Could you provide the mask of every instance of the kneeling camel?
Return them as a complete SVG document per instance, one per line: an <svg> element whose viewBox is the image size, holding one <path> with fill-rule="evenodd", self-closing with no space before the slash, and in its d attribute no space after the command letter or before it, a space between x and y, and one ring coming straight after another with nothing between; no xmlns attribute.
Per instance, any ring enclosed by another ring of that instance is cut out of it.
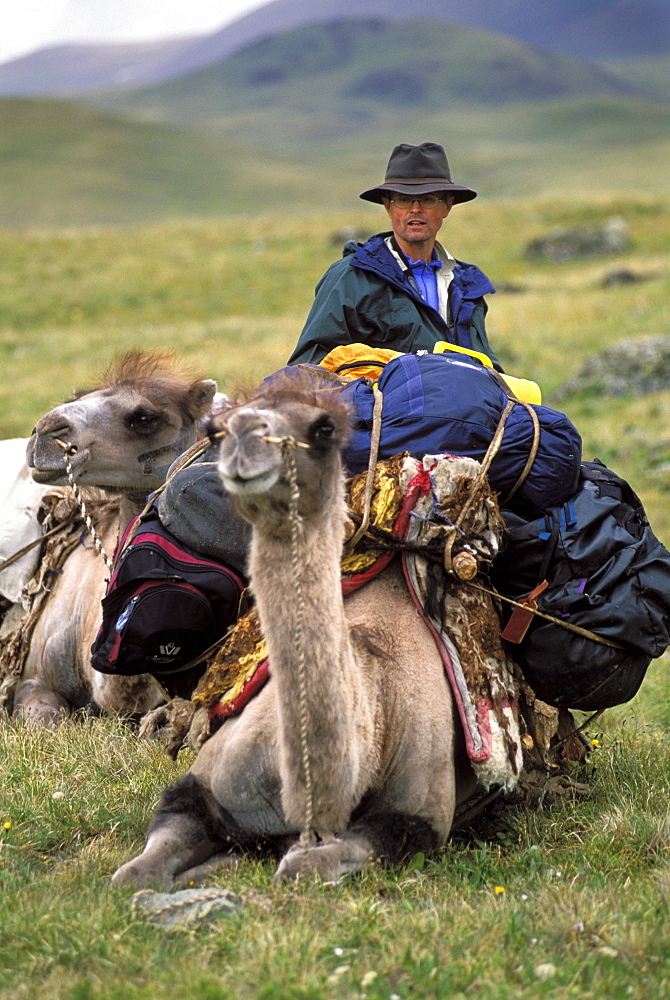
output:
<svg viewBox="0 0 670 1000"><path fill-rule="evenodd" d="M99 530L104 548L111 555L128 520L143 509L148 494L164 483L169 465L195 441L198 424L210 409L216 386L211 380L196 380L182 372L170 354L132 351L110 368L102 383L47 413L36 425L27 447L27 463L37 484L67 484L63 455L67 445L72 473L79 487L100 487L109 499L117 498ZM90 665L90 648L98 630L108 568L83 531L81 540L67 557L61 571L49 581L50 593L30 638L25 662L14 696L14 713L36 723L56 723L73 710L85 707L127 715L145 713L165 698L151 675L124 678L99 674Z"/></svg>
<svg viewBox="0 0 670 1000"><path fill-rule="evenodd" d="M348 437L349 414L337 391L305 373L304 385L275 379L251 400L224 413L226 435L221 446L220 471L225 486L252 527L250 566L252 585L269 654L271 678L238 716L228 719L202 747L188 774L167 790L151 824L144 852L121 867L112 879L116 885L171 885L194 877L233 856L233 849L270 841L283 853L276 877L290 879L309 872L331 881L379 857L391 862L442 845L450 832L456 804L473 792L476 779L462 749L450 687L433 638L416 611L397 559L370 583L342 600L340 569L346 514L341 450ZM291 517L292 495L300 519Z"/></svg>

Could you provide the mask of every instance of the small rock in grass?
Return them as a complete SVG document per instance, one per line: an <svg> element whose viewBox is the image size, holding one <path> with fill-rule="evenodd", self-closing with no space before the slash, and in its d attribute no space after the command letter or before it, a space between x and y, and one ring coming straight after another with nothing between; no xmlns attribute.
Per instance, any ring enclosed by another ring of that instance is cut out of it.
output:
<svg viewBox="0 0 670 1000"><path fill-rule="evenodd" d="M534 974L537 979L542 980L547 980L555 976L557 972L556 966L550 962L538 964L534 969Z"/></svg>
<svg viewBox="0 0 670 1000"><path fill-rule="evenodd" d="M135 893L131 900L131 908L134 916L141 916L151 922L167 929L190 927L211 918L239 913L244 907L242 899L229 890L222 888L194 888L172 893L161 893L146 889Z"/></svg>

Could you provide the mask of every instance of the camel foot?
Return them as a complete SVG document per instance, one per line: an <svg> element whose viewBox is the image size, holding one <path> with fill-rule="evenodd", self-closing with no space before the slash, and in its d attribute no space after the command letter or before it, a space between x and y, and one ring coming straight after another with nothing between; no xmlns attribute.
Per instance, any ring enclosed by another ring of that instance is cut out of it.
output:
<svg viewBox="0 0 670 1000"><path fill-rule="evenodd" d="M25 720L30 726L39 727L55 727L62 723L71 713L72 708L68 701L56 692L42 684L34 678L22 683L17 689L15 695L13 713L14 717Z"/></svg>
<svg viewBox="0 0 670 1000"><path fill-rule="evenodd" d="M236 867L239 863L239 858L229 852L215 855L207 861L183 872L174 879L174 887L179 888L188 888L201 885L211 877Z"/></svg>
<svg viewBox="0 0 670 1000"><path fill-rule="evenodd" d="M361 835L351 836L344 835L340 838L335 838L322 843L305 846L298 843L291 847L280 863L274 877L274 882L295 880L316 875L320 880L328 882L336 882L344 876L360 869L373 860L373 852L369 840Z"/></svg>
<svg viewBox="0 0 670 1000"><path fill-rule="evenodd" d="M177 873L176 868L177 862L175 858L163 858L149 857L143 854L122 865L112 876L111 883L116 889L130 887L136 890L148 888L167 891L177 887L184 888L202 884L209 877L225 869L229 869L238 863L238 858L228 853L222 853L213 856L206 861Z"/></svg>
<svg viewBox="0 0 670 1000"><path fill-rule="evenodd" d="M135 889L152 888L158 890L170 890L174 883L174 874L173 867L164 860L146 858L142 854L118 868L110 880L113 887L131 887Z"/></svg>
<svg viewBox="0 0 670 1000"><path fill-rule="evenodd" d="M157 739L164 738L168 732L172 721L172 717L174 706L174 702L168 702L157 707L144 714L140 721L138 734L140 738L151 739Z"/></svg>

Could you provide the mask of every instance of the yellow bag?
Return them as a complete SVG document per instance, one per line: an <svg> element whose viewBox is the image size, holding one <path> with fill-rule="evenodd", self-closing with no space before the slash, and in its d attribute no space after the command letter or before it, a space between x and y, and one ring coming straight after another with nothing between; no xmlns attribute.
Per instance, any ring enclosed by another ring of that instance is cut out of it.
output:
<svg viewBox="0 0 670 1000"><path fill-rule="evenodd" d="M320 362L320 367L337 374L344 378L352 380L362 376L376 381L386 363L400 356L401 352L385 349L369 347L361 342L349 345L341 345L330 351Z"/></svg>
<svg viewBox="0 0 670 1000"><path fill-rule="evenodd" d="M505 373L500 373L501 377L519 400L539 406L542 402L541 390L537 382L511 376ZM493 368L491 360L483 353L451 344L447 342L441 341L434 344L433 353L458 352L466 354L476 358L487 367Z"/></svg>

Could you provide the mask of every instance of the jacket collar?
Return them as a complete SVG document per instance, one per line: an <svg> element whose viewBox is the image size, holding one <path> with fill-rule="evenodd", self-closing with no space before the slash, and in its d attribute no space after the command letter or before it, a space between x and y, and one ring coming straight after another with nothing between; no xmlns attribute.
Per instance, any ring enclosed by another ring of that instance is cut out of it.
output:
<svg viewBox="0 0 670 1000"><path fill-rule="evenodd" d="M376 273L386 281L410 293L414 290L409 283L403 280L403 274L391 252L386 245L385 240L392 235L391 231L373 235L362 245L350 240L345 246L343 255L349 258L349 264ZM476 266L465 262L454 260L453 274L460 289L460 298L473 299L495 292L495 288L485 274Z"/></svg>

